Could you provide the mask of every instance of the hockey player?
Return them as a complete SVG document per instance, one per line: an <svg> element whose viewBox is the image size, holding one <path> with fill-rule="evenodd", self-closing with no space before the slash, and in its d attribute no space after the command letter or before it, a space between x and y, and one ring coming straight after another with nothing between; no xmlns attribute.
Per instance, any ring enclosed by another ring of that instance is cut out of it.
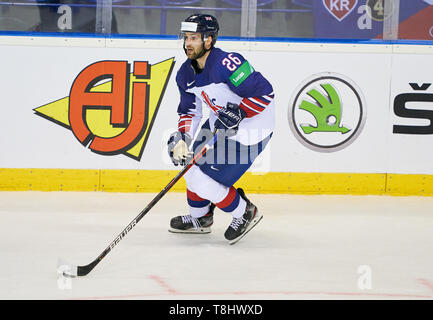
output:
<svg viewBox="0 0 433 320"><path fill-rule="evenodd" d="M199 149L200 145L208 141L212 136L212 132L217 129L218 139L213 148L206 154L205 159L192 167L184 176L187 184L187 200L189 207L189 214L172 218L169 231L177 233L210 233L215 206L232 215L233 219L224 236L232 245L240 239L263 218L256 206L248 199L241 188L236 189L232 186L248 169L270 140L274 126L274 94L271 84L245 60L243 56L234 52L226 52L214 46L218 36L219 26L215 17L207 14L193 14L181 23L181 35L183 39L183 47L188 59L182 65L177 73L176 80L180 95L180 102L177 111L179 116L178 130L171 135L168 142L168 152L174 164L185 165ZM208 109L209 117L203 124L194 142L194 138L203 117L202 109Z"/></svg>

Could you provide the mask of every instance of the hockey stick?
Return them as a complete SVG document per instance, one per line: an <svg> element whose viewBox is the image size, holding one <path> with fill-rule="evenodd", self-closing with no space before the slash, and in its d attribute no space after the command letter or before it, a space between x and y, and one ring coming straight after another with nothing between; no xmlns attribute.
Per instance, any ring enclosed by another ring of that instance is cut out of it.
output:
<svg viewBox="0 0 433 320"><path fill-rule="evenodd" d="M104 258L137 224L150 210L180 179L198 160L204 156L209 149L213 147L218 137L215 129L212 139L206 144L203 147L192 159L167 185L139 214L109 245L94 261L87 265L81 266L77 266L60 262L64 276L70 277L85 276L92 271L99 262L101 262Z"/></svg>

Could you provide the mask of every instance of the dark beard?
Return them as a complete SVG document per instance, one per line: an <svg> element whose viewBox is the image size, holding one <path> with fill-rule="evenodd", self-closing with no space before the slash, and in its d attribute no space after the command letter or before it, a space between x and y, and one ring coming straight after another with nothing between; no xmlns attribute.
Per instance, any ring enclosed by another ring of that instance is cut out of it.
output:
<svg viewBox="0 0 433 320"><path fill-rule="evenodd" d="M195 60L203 56L206 52L210 50L211 49L207 50L206 50L204 46L204 44L202 41L202 47L200 52L196 53L194 53L194 55L190 58L188 59L192 60ZM184 43L184 49L186 55L187 53L187 48L186 50L185 45Z"/></svg>

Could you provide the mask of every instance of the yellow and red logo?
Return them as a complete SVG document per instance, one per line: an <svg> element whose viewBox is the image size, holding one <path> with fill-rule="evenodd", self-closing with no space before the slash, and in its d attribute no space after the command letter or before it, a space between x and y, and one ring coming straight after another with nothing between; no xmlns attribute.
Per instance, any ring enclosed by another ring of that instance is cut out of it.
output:
<svg viewBox="0 0 433 320"><path fill-rule="evenodd" d="M146 61L133 61L133 72L130 71L132 65L125 61L98 61L84 68L75 79L72 85L69 96L47 104L34 109L36 114L72 131L74 135L83 146L88 146L93 152L104 155L110 155L123 154L136 160L140 161L145 146L155 119L174 65L174 58L151 65Z"/></svg>

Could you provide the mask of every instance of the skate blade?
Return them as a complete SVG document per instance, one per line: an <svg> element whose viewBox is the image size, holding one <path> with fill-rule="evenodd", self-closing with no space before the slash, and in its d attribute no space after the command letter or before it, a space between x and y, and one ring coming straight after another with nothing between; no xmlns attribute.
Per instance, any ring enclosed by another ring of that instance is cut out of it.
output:
<svg viewBox="0 0 433 320"><path fill-rule="evenodd" d="M234 239L229 241L229 244L232 245L236 243L240 240L255 226L262 220L263 216L264 215L259 214L259 213L257 210L256 216L252 221L247 228L245 232L238 237Z"/></svg>
<svg viewBox="0 0 433 320"><path fill-rule="evenodd" d="M209 227L205 228L200 228L196 229L182 230L171 228L168 229L169 232L174 233L191 234L206 234L211 233L211 228Z"/></svg>

